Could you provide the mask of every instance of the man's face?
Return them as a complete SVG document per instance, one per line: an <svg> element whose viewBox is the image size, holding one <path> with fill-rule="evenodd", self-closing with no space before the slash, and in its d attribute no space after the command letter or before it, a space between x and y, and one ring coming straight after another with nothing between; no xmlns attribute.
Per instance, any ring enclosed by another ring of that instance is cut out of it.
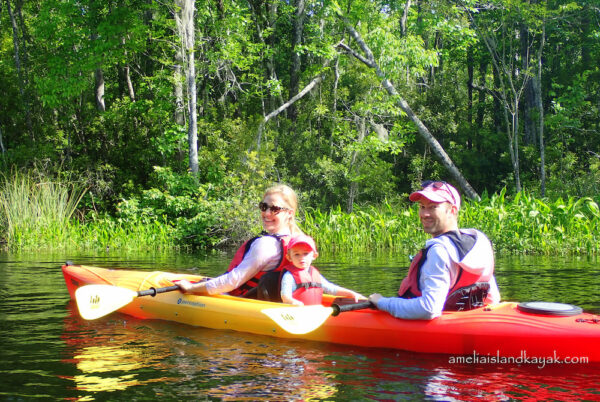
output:
<svg viewBox="0 0 600 402"><path fill-rule="evenodd" d="M419 201L419 216L425 232L430 234L434 237L457 228L457 208L449 203L447 202L435 203L425 198L421 198Z"/></svg>

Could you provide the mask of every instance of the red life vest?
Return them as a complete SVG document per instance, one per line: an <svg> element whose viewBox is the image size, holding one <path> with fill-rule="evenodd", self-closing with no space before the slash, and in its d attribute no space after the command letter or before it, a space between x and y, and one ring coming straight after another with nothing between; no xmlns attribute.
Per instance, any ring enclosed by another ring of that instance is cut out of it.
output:
<svg viewBox="0 0 600 402"><path fill-rule="evenodd" d="M420 281L421 269L426 259L427 253L431 246L420 250L412 260L407 275L402 282L398 292L399 297L408 299L413 298L420 297L422 294L420 287ZM465 270L459 264L458 274L455 283L449 290L447 300L451 299L456 300L452 296L454 292L458 292L464 289L473 287L482 294L473 296L484 300L489 289L489 284L483 286L482 282L487 282L492 278L488 275L475 274ZM469 244L461 244L461 240L455 232L449 232L441 235L449 238L458 250L459 258L461 260L472 247L474 243L472 243L472 237ZM446 303L443 310L454 310L459 307Z"/></svg>
<svg viewBox="0 0 600 402"><path fill-rule="evenodd" d="M237 288L229 292L229 295L242 297L248 293L252 289L258 286L258 282L263 275L268 272L281 272L286 262L284 257L287 252L287 245L290 239L290 235L275 235L264 232L260 235L252 238L243 243L239 248L230 263L226 272L230 272L242 262L252 243L257 239L263 236L271 236L279 240L282 245L282 253L276 269L269 271L260 271L246 282Z"/></svg>
<svg viewBox="0 0 600 402"><path fill-rule="evenodd" d="M292 295L293 298L302 302L306 305L316 305L321 304L322 300L323 292L321 276L318 270L312 266L307 270L297 268L291 264L289 264L283 268L291 273L295 281L297 288Z"/></svg>

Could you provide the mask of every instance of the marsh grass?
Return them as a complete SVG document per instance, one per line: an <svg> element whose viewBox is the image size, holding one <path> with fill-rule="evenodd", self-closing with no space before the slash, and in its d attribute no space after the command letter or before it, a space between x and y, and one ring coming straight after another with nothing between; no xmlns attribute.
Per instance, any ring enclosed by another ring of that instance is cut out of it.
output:
<svg viewBox="0 0 600 402"><path fill-rule="evenodd" d="M92 215L83 220L73 217L84 193L84 189L67 181L49 180L42 176L13 173L10 177L0 176L0 241L11 250L37 249L122 250L173 250L189 248L183 240L192 230L187 223L169 222L166 218L143 216L133 217L116 217ZM459 216L459 226L479 228L492 240L496 252L504 254L542 254L551 255L584 254L597 255L600 250L600 210L596 201L588 197L550 200L537 198L525 192L509 197L503 192L485 197L480 202L464 201ZM302 228L315 239L320 250L341 255L355 253L393 253L414 254L429 236L422 231L418 216L418 205L406 201L396 201L374 206L357 207L353 213L345 213L339 206L326 211L310 208L304 212ZM203 227L197 231L216 229ZM192 233L200 237L207 233Z"/></svg>
<svg viewBox="0 0 600 402"><path fill-rule="evenodd" d="M16 172L9 177L3 175L0 185L0 237L9 250L56 249L103 250L108 249L131 250L147 250L178 249L173 227L157 219L143 219L133 222L112 217L100 218L95 215L85 221L73 217L78 205L85 192L81 187L67 181L51 180L40 175L24 174Z"/></svg>
<svg viewBox="0 0 600 402"><path fill-rule="evenodd" d="M10 248L14 249L43 247L48 245L64 243L67 235L69 223L84 192L81 188L69 183L38 177L17 172L9 177L3 176L0 183L0 226L6 242Z"/></svg>
<svg viewBox="0 0 600 402"><path fill-rule="evenodd" d="M560 198L553 200L537 198L526 192L521 192L510 198L506 196L504 190L497 194L484 198L479 203L467 202L461 213L461 225L467 227L476 227L487 233L494 243L496 251L515 254L538 254L555 255L578 254L598 254L600 250L600 210L596 201L589 197L570 197L566 199Z"/></svg>
<svg viewBox="0 0 600 402"><path fill-rule="evenodd" d="M314 237L319 248L336 253L354 252L358 253L371 252L402 252L419 248L428 236L420 228L417 210L407 204L393 205L386 202L382 205L363 207L350 214L343 212L339 206L325 212L315 209L306 211L302 227L309 234Z"/></svg>
<svg viewBox="0 0 600 402"><path fill-rule="evenodd" d="M97 250L155 251L180 249L176 242L175 229L171 226L158 220L151 221L129 222L112 218L90 220L84 223L77 220L72 221L69 230L68 247L72 249Z"/></svg>
<svg viewBox="0 0 600 402"><path fill-rule="evenodd" d="M498 194L483 197L480 202L466 201L460 209L459 226L476 228L486 233L493 243L496 252L504 254L535 254L556 255L579 254L598 254L600 250L600 211L596 202L588 197L550 200L536 198L524 191L508 198L504 190ZM303 228L306 232L315 237L318 247L334 252L354 252L358 253L375 252L414 253L421 248L428 237L421 229L417 204L399 202L394 205L387 203L377 207L372 206L361 208L350 214L345 213L338 207L326 212L315 210L306 210Z"/></svg>

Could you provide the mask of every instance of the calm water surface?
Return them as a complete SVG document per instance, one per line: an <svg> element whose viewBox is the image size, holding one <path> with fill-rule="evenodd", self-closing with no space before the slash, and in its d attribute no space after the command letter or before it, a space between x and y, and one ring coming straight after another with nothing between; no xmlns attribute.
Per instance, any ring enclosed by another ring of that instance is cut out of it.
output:
<svg viewBox="0 0 600 402"><path fill-rule="evenodd" d="M450 364L447 356L421 354L279 339L248 334L191 327L168 322L139 320L116 313L95 321L84 321L78 315L76 307L69 299L60 268L67 259L79 264L136 269L187 272L215 275L222 272L230 256L218 254L206 256L184 254L162 255L84 255L39 253L23 255L0 254L0 400L62 399L87 401L96 400L412 400L600 400L600 366L591 364L534 366ZM504 300L536 300L559 301L578 305L589 311L600 313L600 262L596 259L574 258L504 257L497 260L497 277ZM320 257L316 264L330 280L365 294L377 291L387 295L394 294L407 268L406 256L363 256L340 258Z"/></svg>

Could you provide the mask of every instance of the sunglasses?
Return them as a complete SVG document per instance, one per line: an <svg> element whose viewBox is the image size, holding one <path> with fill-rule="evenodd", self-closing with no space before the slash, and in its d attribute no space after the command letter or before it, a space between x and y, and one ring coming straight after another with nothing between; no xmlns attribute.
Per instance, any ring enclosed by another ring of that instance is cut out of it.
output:
<svg viewBox="0 0 600 402"><path fill-rule="evenodd" d="M258 207L262 212L266 212L267 210L271 210L271 212L275 215L276 215L282 211L289 210L289 208L281 207L273 205L268 205L267 203L263 202L259 202Z"/></svg>
<svg viewBox="0 0 600 402"><path fill-rule="evenodd" d="M421 184L421 188L423 189L430 186L435 188L436 189L445 191L451 196L454 203L455 205L457 202L453 194L453 193L448 186L448 183L444 181L440 181L426 180L428 181L423 181Z"/></svg>

